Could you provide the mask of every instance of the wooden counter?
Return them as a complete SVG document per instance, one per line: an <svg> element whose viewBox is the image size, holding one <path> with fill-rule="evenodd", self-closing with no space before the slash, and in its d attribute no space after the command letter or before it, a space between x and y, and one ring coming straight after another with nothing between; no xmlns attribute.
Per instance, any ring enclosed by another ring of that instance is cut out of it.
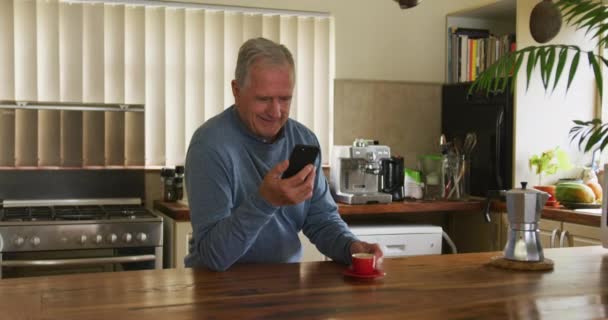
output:
<svg viewBox="0 0 608 320"><path fill-rule="evenodd" d="M472 201L406 201L394 202L387 204L376 204L358 205L338 204L338 212L343 216L370 214L403 213L401 214L431 212L446 212L469 211L481 212L483 201L474 200ZM156 200L154 202L154 209L159 211L172 218L179 221L190 221L190 216L189 209L186 204L178 202L167 202Z"/></svg>
<svg viewBox="0 0 608 320"><path fill-rule="evenodd" d="M430 212L481 212L483 205L483 200L473 200L464 202L456 201L413 201L393 202L389 204L379 204L357 205L338 204L340 215L345 216L380 214L393 213L404 214ZM563 207L550 207L548 206L543 209L542 218L585 225L595 227L599 227L601 223L601 216L597 214L579 212L567 209ZM188 206L179 202L166 202L154 200L154 209L155 209L178 221L190 221L190 214ZM504 203L494 202L492 210L506 212L506 207Z"/></svg>
<svg viewBox="0 0 608 320"><path fill-rule="evenodd" d="M545 249L545 255L555 261L555 270L548 272L527 272L507 271L486 266L486 261L500 253L484 253L412 257L386 260L384 264L386 275L383 280L369 281L354 280L343 276L345 266L332 262L318 262L297 264L249 265L237 265L222 273L203 270L177 269L70 275L0 280L0 309L4 319L163 319L328 319L545 319L583 319L608 317L608 250L600 247Z"/></svg>

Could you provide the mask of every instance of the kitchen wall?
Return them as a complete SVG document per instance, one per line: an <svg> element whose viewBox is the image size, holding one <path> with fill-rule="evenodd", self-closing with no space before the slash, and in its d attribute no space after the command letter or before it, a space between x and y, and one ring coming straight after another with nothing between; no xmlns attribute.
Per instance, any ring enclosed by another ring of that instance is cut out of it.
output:
<svg viewBox="0 0 608 320"><path fill-rule="evenodd" d="M395 153L405 155L407 167L415 165L415 155L433 151L433 145L440 129L440 99L437 87L445 80L445 23L447 14L495 2L490 0L426 0L413 9L401 10L393 0L309 0L305 1L291 0L207 0L200 3L328 12L335 17L335 51L334 144L347 144L357 137L373 138L390 145ZM514 181L536 181L527 166L529 156L558 145L570 152L575 163L581 165L589 159L570 145L567 134L573 119L588 119L593 116L594 92L590 71L581 65L577 78L568 94L564 94L564 80L554 94L546 93L537 78L526 92L524 80L520 82L516 92L515 158ZM538 0L517 0L517 26L518 48L534 44L528 29L530 12ZM567 29L560 33L552 43L576 40L580 36ZM547 183L557 180L557 176L548 177Z"/></svg>
<svg viewBox="0 0 608 320"><path fill-rule="evenodd" d="M422 154L438 152L438 143L441 130L441 84L369 80L339 80L335 82L334 128L334 144L339 145L350 145L355 138L372 138L391 147L391 154L404 156L405 167L416 168L416 157Z"/></svg>
<svg viewBox="0 0 608 320"><path fill-rule="evenodd" d="M297 0L188 0L188 2L308 11L329 12L335 19L335 37L334 128L334 144L350 144L356 138L373 138L392 147L393 154L404 155L406 167L415 167L416 155L437 151L433 148L440 133L440 120L441 86L445 77L445 20L448 13L493 2L492 0L425 0L417 7L402 11L394 0L309 0L305 1ZM147 202L160 197L160 182L157 171L151 171L147 176ZM327 163L329 155L324 155Z"/></svg>
<svg viewBox="0 0 608 320"><path fill-rule="evenodd" d="M426 0L413 9L401 10L395 0L237 0L185 0L187 2L281 9L328 12L335 18L336 79L365 79L440 83L445 79L445 55L446 37L445 22L447 13L495 2L497 0Z"/></svg>
<svg viewBox="0 0 608 320"><path fill-rule="evenodd" d="M588 66L587 58L582 54L576 77L567 93L566 90L567 79L565 70L559 85L554 92L544 90L539 72L530 83L530 87L526 91L525 71L523 67L520 74L515 96L515 155L514 182L517 186L520 181L528 181L534 185L538 184L538 178L528 167L528 160L530 156L558 146L569 153L574 164L579 167L586 164L590 161L590 155L581 153L574 144L570 144L568 133L575 119L589 120L594 117L596 100L594 83L592 70ZM539 1L533 0L517 0L517 44L519 48L538 44L533 40L529 31L529 19L531 11ZM549 44L573 44L578 45L585 50L593 50L593 41L585 37L584 32L576 31L564 24L560 33ZM543 184L554 184L559 178L572 176L580 174L580 169L576 168L567 172L560 172L548 177L543 177Z"/></svg>

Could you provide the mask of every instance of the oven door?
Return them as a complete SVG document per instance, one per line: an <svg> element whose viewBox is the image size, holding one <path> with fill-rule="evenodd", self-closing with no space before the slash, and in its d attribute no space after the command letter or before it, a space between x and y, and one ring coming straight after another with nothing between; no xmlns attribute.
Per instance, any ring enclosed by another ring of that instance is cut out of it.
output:
<svg viewBox="0 0 608 320"><path fill-rule="evenodd" d="M74 250L27 252L12 252L0 254L0 278L11 278L35 276L43 276L65 274L121 271L132 270L158 269L162 268L162 247L147 247L142 248L101 249L85 250Z"/></svg>

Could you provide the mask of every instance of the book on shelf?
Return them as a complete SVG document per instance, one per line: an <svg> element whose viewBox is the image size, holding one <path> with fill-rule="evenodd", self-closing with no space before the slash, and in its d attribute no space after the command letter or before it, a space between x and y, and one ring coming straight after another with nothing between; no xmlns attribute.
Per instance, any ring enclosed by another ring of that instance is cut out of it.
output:
<svg viewBox="0 0 608 320"><path fill-rule="evenodd" d="M467 82L475 80L480 73L484 71L501 57L510 52L515 51L516 47L514 34L507 34L498 36L494 35L487 29L482 29L455 27L448 27L447 57L447 83Z"/></svg>

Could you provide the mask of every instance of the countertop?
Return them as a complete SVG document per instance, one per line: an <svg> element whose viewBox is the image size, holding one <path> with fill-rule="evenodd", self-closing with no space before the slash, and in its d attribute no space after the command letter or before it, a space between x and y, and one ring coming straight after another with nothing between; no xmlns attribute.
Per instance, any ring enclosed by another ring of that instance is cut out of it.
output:
<svg viewBox="0 0 608 320"><path fill-rule="evenodd" d="M462 201L398 201L387 204L376 204L356 205L338 204L338 211L343 216L381 214L391 213L406 214L430 212L481 212L484 202L483 198L478 200ZM601 214L570 210L563 207L554 207L546 206L543 211L542 218L591 226L595 227L599 227L601 223ZM177 221L190 221L190 210L186 203L180 202L167 202L156 200L154 202L154 209L159 211ZM492 205L492 211L506 212L506 208L504 204L495 200Z"/></svg>
<svg viewBox="0 0 608 320"><path fill-rule="evenodd" d="M12 319L206 319L409 319L572 319L604 318L608 315L608 250L597 246L545 250L545 256L555 261L555 270L546 272L509 271L487 266L488 261L500 252L408 257L384 260L384 279L363 281L342 276L346 266L333 262L318 262L287 264L236 265L225 272L213 272L201 269L174 269L67 275L0 280L0 308L3 318Z"/></svg>
<svg viewBox="0 0 608 320"><path fill-rule="evenodd" d="M434 212L471 211L481 212L483 203L481 200L473 200L469 201L398 201L387 204L377 204L351 205L338 203L338 211L342 216L369 214L401 213L404 214L411 213ZM190 211L186 202L169 202L154 200L153 208L178 221L190 221Z"/></svg>

